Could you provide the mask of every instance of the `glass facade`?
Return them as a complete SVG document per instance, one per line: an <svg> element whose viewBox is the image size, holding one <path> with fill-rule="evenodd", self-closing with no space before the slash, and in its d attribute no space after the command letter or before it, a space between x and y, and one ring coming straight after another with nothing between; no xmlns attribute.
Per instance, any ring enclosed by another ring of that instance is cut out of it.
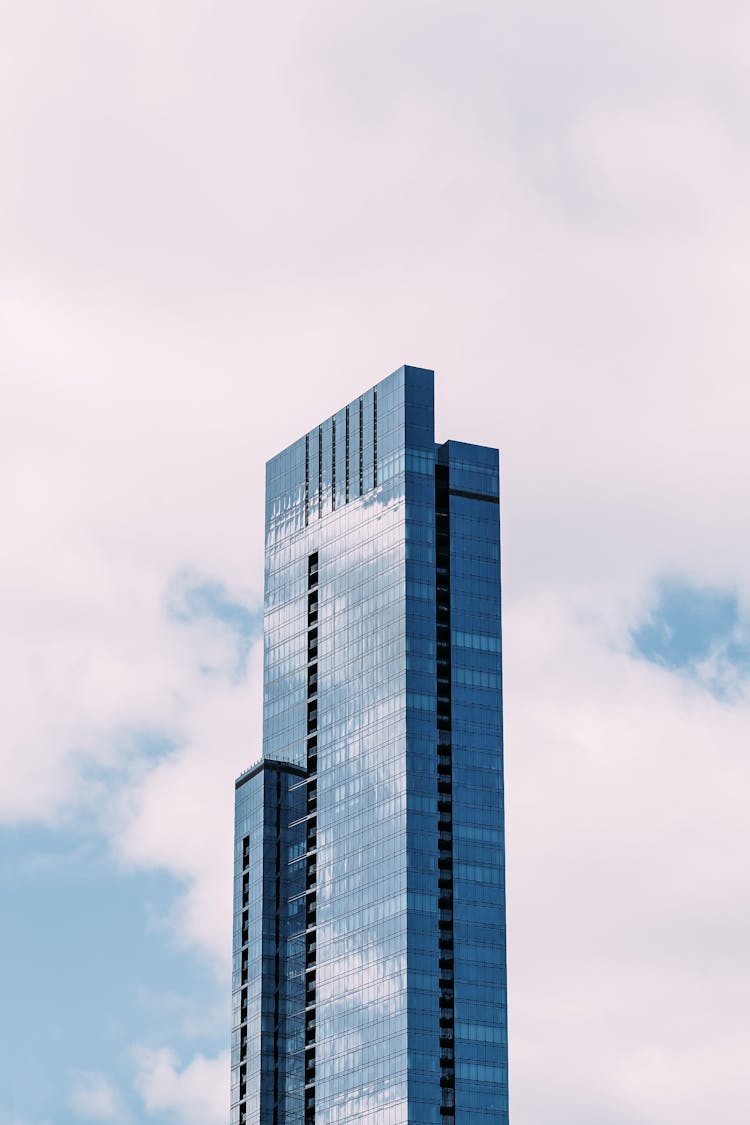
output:
<svg viewBox="0 0 750 1125"><path fill-rule="evenodd" d="M282 452L267 465L263 761L237 779L236 790L232 1087L232 1125L330 1125L347 1122L386 1125L500 1125L508 1121L498 451L455 442L434 444L433 372L404 366Z"/></svg>

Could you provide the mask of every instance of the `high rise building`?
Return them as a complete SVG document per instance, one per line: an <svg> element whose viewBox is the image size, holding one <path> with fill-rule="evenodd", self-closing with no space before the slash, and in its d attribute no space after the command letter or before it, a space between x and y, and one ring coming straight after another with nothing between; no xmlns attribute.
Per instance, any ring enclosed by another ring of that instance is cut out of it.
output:
<svg viewBox="0 0 750 1125"><path fill-rule="evenodd" d="M493 449L451 441L435 445L432 371L404 366L268 462L266 490L264 713L263 758L236 781L232 1081L232 1125L503 1125L508 1119L498 452Z"/></svg>

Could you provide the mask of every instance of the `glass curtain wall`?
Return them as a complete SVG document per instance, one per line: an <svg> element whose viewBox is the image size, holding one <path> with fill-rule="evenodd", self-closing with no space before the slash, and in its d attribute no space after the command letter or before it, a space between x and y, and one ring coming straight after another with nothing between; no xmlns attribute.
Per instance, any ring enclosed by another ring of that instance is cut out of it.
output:
<svg viewBox="0 0 750 1125"><path fill-rule="evenodd" d="M505 965L498 481L497 452L453 442L435 446L432 371L406 367L398 370L275 457L267 466L263 769L242 777L238 797L235 897L235 1033L232 1098L232 1125L331 1125L344 1122L427 1125L507 1121L507 1059ZM246 880L252 908L243 914ZM273 765L275 781L259 782ZM270 998L277 1006L264 1023Z"/></svg>

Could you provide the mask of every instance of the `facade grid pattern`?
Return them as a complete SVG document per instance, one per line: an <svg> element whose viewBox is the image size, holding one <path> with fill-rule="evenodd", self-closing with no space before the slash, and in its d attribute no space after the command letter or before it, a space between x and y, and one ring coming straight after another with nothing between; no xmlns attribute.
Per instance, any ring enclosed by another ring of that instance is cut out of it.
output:
<svg viewBox="0 0 750 1125"><path fill-rule="evenodd" d="M237 780L231 1125L487 1125L508 1122L498 451L457 442L435 445L432 371L403 367L275 457L267 466L263 761Z"/></svg>

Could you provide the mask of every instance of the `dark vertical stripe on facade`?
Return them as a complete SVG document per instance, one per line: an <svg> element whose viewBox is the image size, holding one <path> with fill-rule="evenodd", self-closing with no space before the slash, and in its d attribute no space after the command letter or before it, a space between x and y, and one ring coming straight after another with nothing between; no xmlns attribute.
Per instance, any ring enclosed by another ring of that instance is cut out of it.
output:
<svg viewBox="0 0 750 1125"><path fill-rule="evenodd" d="M359 400L359 487L359 495L362 496L363 492L364 461L363 438L363 400L361 397Z"/></svg>
<svg viewBox="0 0 750 1125"><path fill-rule="evenodd" d="M438 860L439 1021L441 1102L440 1119L444 1125L455 1125L455 1054L453 880L453 819L452 736L450 586L450 510L449 467L437 463L435 472L436 568L436 661L437 720Z"/></svg>
<svg viewBox="0 0 750 1125"><path fill-rule="evenodd" d="M332 418L332 439L331 446L332 450L331 491L331 504L332 510L335 510L336 504L336 420L335 415Z"/></svg>
<svg viewBox="0 0 750 1125"><path fill-rule="evenodd" d="M281 883L282 860L281 821L281 774L277 772L275 780L276 831L275 850L275 909L274 926L275 942L274 973L275 981L273 1023L273 1107L272 1125L279 1125L279 1087L280 1067L284 1062L280 1048L281 1021L282 1017L280 998L281 974L281 916L282 906Z"/></svg>
<svg viewBox="0 0 750 1125"><path fill-rule="evenodd" d="M345 503L349 503L350 485L350 407L347 405L345 413Z"/></svg>
<svg viewBox="0 0 750 1125"><path fill-rule="evenodd" d="M316 896L317 874L317 765L318 687L319 558L318 551L308 555L308 665L307 670L308 698L306 747L308 781L307 786L307 801L305 967L304 1091L304 1125L315 1125L316 1013Z"/></svg>
<svg viewBox="0 0 750 1125"><path fill-rule="evenodd" d="M305 471L304 494L304 523L307 527L309 520L309 485L310 481L309 474L309 434L305 435Z"/></svg>
<svg viewBox="0 0 750 1125"><path fill-rule="evenodd" d="M318 426L318 518L322 518L323 510L323 490L322 486L323 476L322 455L323 451L322 426Z"/></svg>
<svg viewBox="0 0 750 1125"><path fill-rule="evenodd" d="M377 401L377 390L374 388L373 395L373 477L374 487L378 486L378 424Z"/></svg>
<svg viewBox="0 0 750 1125"><path fill-rule="evenodd" d="M249 885L250 839L249 835L243 838L242 849L242 905L241 958L240 1041L239 1094L241 1100L239 1118L241 1125L245 1125L247 1113L247 1105L245 1100L247 1093L247 1053L248 1031L248 978L249 952L248 948L249 928Z"/></svg>

